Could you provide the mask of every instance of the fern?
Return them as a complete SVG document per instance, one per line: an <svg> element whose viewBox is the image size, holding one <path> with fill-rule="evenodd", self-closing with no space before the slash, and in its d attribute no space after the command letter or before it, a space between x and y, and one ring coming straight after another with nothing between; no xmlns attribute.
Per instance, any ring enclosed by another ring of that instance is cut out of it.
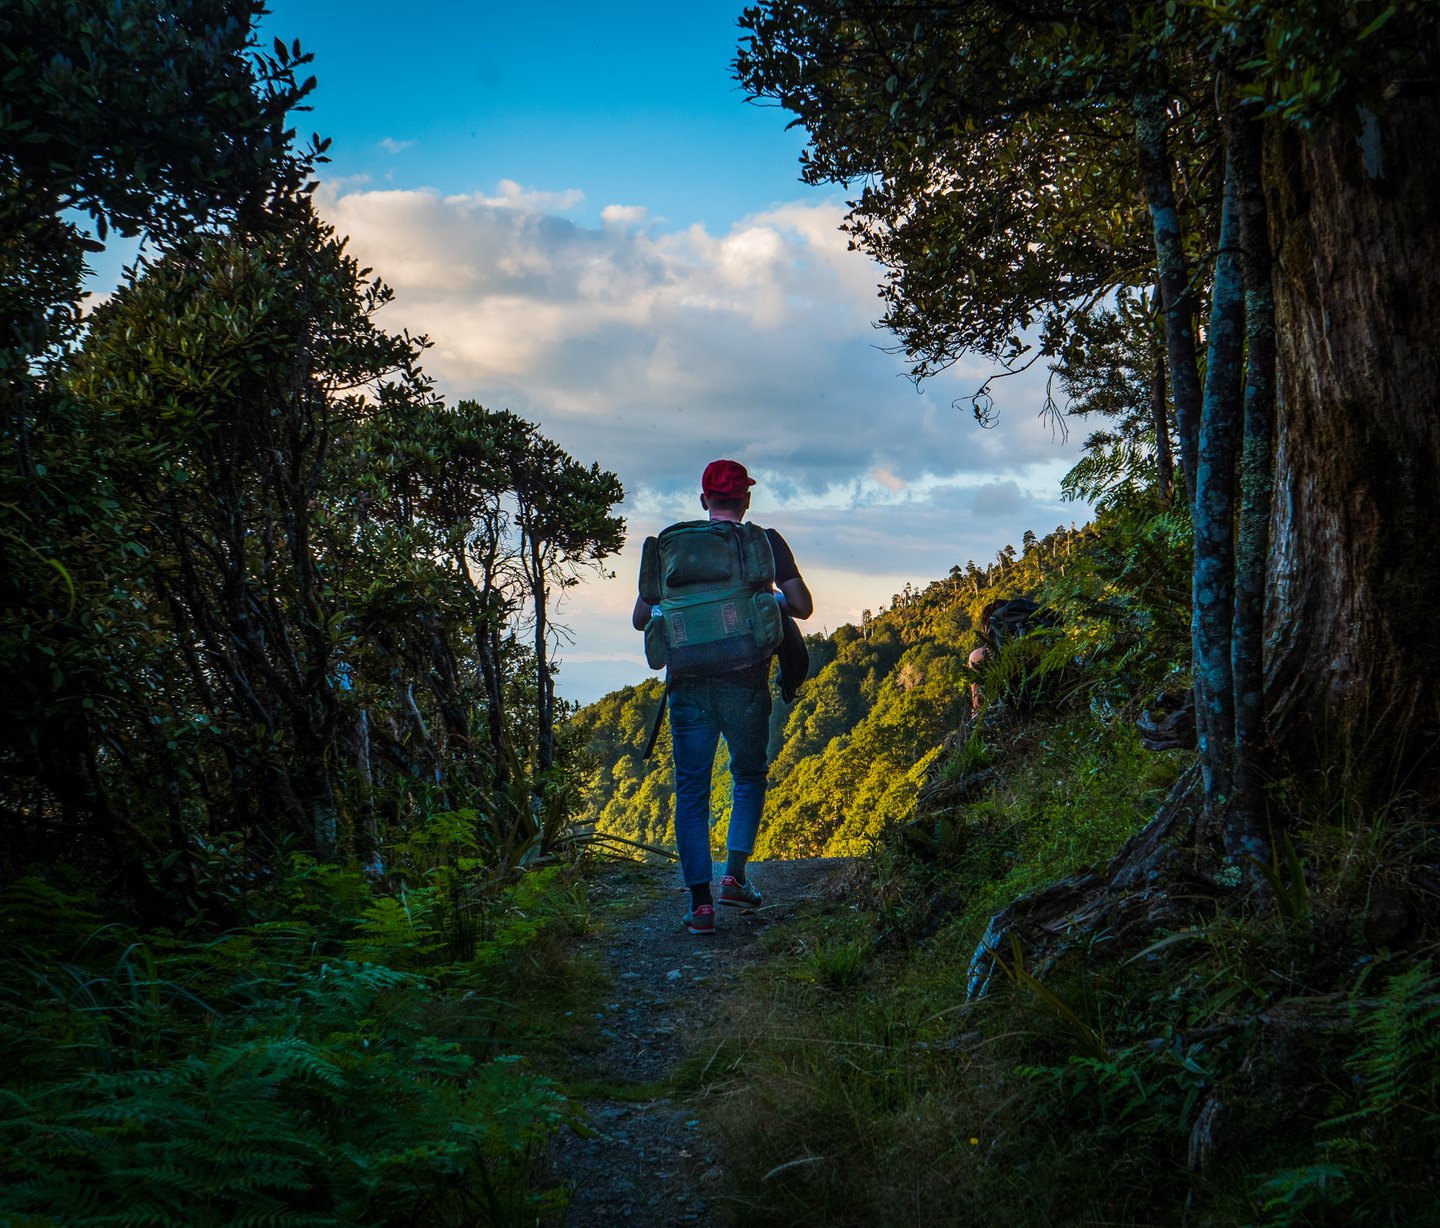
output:
<svg viewBox="0 0 1440 1228"><path fill-rule="evenodd" d="M513 1058L477 1065L456 1047L424 1037L408 1042L349 1034L323 1042L295 1037L264 1037L216 1048L146 1072L94 1073L58 1086L7 1095L0 1147L11 1159L0 1163L0 1215L47 1217L81 1228L110 1223L173 1224L410 1222L416 1200L465 1183L482 1168L493 1186L492 1170L513 1185L538 1145L569 1112L563 1097ZM317 1190L330 1210L313 1214Z"/></svg>
<svg viewBox="0 0 1440 1228"><path fill-rule="evenodd" d="M1390 977L1378 997L1355 1005L1355 1049L1344 1064L1358 1091L1355 1107L1326 1119L1318 1131L1319 1151L1313 1163L1270 1174L1255 1187L1269 1226L1280 1228L1306 1221L1311 1210L1344 1204L1347 1224L1422 1223L1412 1215L1434 1213L1432 1181L1435 1155L1440 1143L1440 982L1429 960L1419 961Z"/></svg>
<svg viewBox="0 0 1440 1228"><path fill-rule="evenodd" d="M21 946L28 950L72 951L86 936L95 932L100 925L100 918L88 899L61 890L37 878L27 877L5 885L0 891L0 939L11 953Z"/></svg>
<svg viewBox="0 0 1440 1228"><path fill-rule="evenodd" d="M0 969L0 1036L10 1060L0 1098L0 1223L61 1223L87 1228L103 1225L302 1225L533 1222L550 1201L529 1187L530 1172L547 1138L572 1113L566 1098L517 1059L479 1060L459 1044L433 1036L437 984L411 971L322 952L388 950L397 958L422 966L434 948L413 907L434 897L428 887L409 893L410 916L401 901L357 896L355 876L303 863L286 893L305 919L262 924L198 946L160 935L141 941L121 926L79 927L95 918L77 905L69 942L58 948L23 941ZM584 903L546 875L515 896L501 931L510 955ZM0 915L48 896L29 887L0 904Z"/></svg>
<svg viewBox="0 0 1440 1228"><path fill-rule="evenodd" d="M1259 1185L1256 1191L1266 1218L1265 1223L1272 1228L1286 1228L1301 1221L1309 1210L1319 1205L1340 1205L1349 1200L1352 1192L1347 1185L1347 1174L1343 1168L1333 1164L1318 1163L1274 1173Z"/></svg>
<svg viewBox="0 0 1440 1228"><path fill-rule="evenodd" d="M1376 1126L1398 1117L1416 1115L1428 1119L1433 1132L1440 1133L1434 1118L1440 1087L1440 977L1433 975L1430 961L1425 959L1390 978L1379 998L1359 1011L1359 1046L1345 1066L1359 1082L1362 1100L1356 1109L1328 1120L1327 1129L1362 1121Z"/></svg>

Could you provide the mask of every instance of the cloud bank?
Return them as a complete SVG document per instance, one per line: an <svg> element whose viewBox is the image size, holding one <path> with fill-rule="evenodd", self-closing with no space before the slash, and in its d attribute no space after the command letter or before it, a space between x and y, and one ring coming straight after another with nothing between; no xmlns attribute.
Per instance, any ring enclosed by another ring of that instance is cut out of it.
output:
<svg viewBox="0 0 1440 1228"><path fill-rule="evenodd" d="M1058 477L1074 462L1076 440L1063 445L1037 417L1044 374L1037 369L994 386L1003 413L998 428L982 431L953 399L970 395L993 370L982 364L961 364L917 390L874 322L880 313L877 266L847 248L838 203L794 203L754 214L718 235L699 223L678 228L635 204L608 204L598 225L583 226L564 216L584 198L576 191L543 192L503 180L492 194L330 188L321 191L320 209L397 293L386 322L430 337L425 364L448 399L468 397L527 416L574 455L620 474L632 536L614 582L586 586L566 611L576 636L562 676L564 693L583 700L644 675L643 659L628 620L639 539L672 520L697 515L698 474L717 455L741 459L758 480L752 514L784 531L808 575L818 575L816 624L833 627L887 601L907 578L921 584L971 557L983 562L1029 527L1042 533L1083 513L1058 499Z"/></svg>

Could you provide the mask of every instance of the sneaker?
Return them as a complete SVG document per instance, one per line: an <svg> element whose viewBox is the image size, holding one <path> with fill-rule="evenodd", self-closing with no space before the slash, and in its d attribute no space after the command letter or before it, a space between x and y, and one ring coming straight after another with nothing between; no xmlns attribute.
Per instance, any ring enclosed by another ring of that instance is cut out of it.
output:
<svg viewBox="0 0 1440 1228"><path fill-rule="evenodd" d="M716 931L714 906L707 904L701 904L685 915L683 919L683 925L690 933L698 935L713 935Z"/></svg>
<svg viewBox="0 0 1440 1228"><path fill-rule="evenodd" d="M746 907L754 909L760 907L763 897L760 891L748 883L739 882L734 876L726 875L720 880L719 902L724 905Z"/></svg>

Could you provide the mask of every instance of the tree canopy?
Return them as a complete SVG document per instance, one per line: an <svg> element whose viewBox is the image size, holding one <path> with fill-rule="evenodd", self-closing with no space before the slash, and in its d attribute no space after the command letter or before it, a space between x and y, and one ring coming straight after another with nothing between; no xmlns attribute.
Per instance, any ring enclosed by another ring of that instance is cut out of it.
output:
<svg viewBox="0 0 1440 1228"><path fill-rule="evenodd" d="M1437 283L1430 247L1437 192L1399 151L1418 148L1435 129L1436 10L1426 3L1313 6L1064 3L1058 6L975 2L918 7L898 0L769 0L745 10L736 73L753 97L777 100L807 131L806 178L864 184L845 224L857 244L885 265L886 317L921 376L973 349L1012 369L1038 334L1039 355L1063 358L1107 303L1156 286L1169 388L1151 378L1156 424L1156 465L1172 420L1195 533L1193 662L1210 826L1242 865L1266 857L1261 776L1313 766L1316 749L1384 709L1415 737L1406 761L1421 762L1440 715L1428 668L1432 644L1401 644L1386 625L1391 575L1331 546L1338 522L1350 543L1424 554L1413 526L1428 521L1429 495L1408 481L1400 498L1355 474L1325 473L1322 405L1346 404L1357 418L1384 424L1379 438L1346 449L1354 457L1389 455L1387 436L1417 445L1416 399L1360 390L1361 371L1377 368L1434 390L1431 364L1417 360L1435 334L1434 313L1407 314L1388 335L1354 315L1351 344L1317 351L1333 328L1323 270L1360 269L1377 243L1388 255L1373 271L1393 295L1432 298ZM1399 715L1420 705L1423 733ZM1310 246L1303 261L1289 245L1302 232ZM1276 418L1276 380L1290 390ZM1433 441L1418 447L1435 463Z"/></svg>
<svg viewBox="0 0 1440 1228"><path fill-rule="evenodd" d="M281 846L382 865L379 848L440 808L472 812L495 864L512 864L556 838L564 806L533 807L556 770L553 594L620 546L616 476L570 457L526 421L470 402L445 406L420 367L426 339L388 332L375 319L391 292L312 211L309 175L326 142L298 150L290 120L311 87L298 44L258 47L251 29L260 5L204 2L174 6L22 4L0 15L0 61L7 73L0 133L6 243L0 253L5 470L0 535L7 561L0 647L15 733L5 746L0 797L10 830L3 863L10 875L50 858L112 867L118 887L157 919L175 913L177 896L218 890L203 869L205 847L233 836L262 861ZM82 322L77 310L89 215L94 228L148 236L147 253L116 293Z"/></svg>

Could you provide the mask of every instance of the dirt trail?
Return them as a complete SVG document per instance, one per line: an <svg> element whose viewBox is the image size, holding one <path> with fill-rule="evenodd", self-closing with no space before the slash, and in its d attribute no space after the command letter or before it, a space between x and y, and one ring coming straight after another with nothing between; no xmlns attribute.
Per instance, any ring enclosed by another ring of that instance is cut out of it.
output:
<svg viewBox="0 0 1440 1228"><path fill-rule="evenodd" d="M689 903L672 866L615 865L599 872L594 888L633 902L641 911L598 937L615 986L598 1022L604 1045L588 1062L595 1080L614 1086L654 1084L669 1075L707 1040L712 1010L746 970L767 958L758 938L765 929L789 916L800 902L823 896L825 883L853 864L850 858L755 863L750 878L765 896L760 910L719 907L715 936L691 936L679 923ZM666 1098L647 1100L597 1098L583 1102L597 1136L583 1139L566 1128L556 1139L549 1154L552 1177L575 1190L565 1228L587 1228L620 1220L633 1225L682 1225L720 1220L714 1204L724 1163L706 1129L705 1106Z"/></svg>

